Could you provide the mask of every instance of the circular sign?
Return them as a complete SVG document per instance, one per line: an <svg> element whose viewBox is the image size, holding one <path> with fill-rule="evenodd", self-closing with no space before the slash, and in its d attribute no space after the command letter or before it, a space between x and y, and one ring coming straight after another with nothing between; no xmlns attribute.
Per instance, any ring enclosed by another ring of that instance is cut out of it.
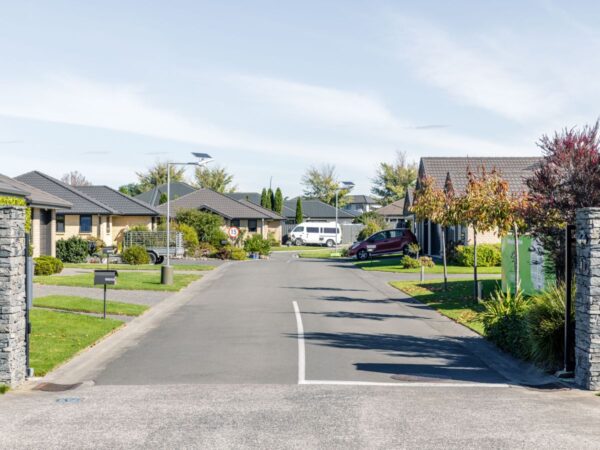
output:
<svg viewBox="0 0 600 450"><path fill-rule="evenodd" d="M233 226L229 228L228 233L228 234L231 239L235 239L239 236L240 232L240 231L237 227Z"/></svg>

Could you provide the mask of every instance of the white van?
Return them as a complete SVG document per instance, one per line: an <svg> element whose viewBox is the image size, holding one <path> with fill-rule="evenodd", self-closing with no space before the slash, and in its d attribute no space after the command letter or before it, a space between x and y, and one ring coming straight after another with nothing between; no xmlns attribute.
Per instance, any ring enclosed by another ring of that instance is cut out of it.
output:
<svg viewBox="0 0 600 450"><path fill-rule="evenodd" d="M295 227L288 235L291 243L295 245L304 245L308 244L323 245L329 247L333 247L336 243L336 226L335 222L303 222ZM338 223L337 230L337 243L338 245L342 243L342 235L341 228Z"/></svg>

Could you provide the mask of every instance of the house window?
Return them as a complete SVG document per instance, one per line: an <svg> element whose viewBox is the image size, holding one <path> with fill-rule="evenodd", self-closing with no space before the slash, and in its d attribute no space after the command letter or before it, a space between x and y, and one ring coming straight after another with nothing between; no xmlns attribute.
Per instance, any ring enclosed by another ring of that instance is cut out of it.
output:
<svg viewBox="0 0 600 450"><path fill-rule="evenodd" d="M106 234L110 234L111 233L111 229L112 217L111 218L110 216L106 218Z"/></svg>
<svg viewBox="0 0 600 450"><path fill-rule="evenodd" d="M56 232L59 233L64 233L65 231L65 215L63 214L59 214L61 215L56 215Z"/></svg>
<svg viewBox="0 0 600 450"><path fill-rule="evenodd" d="M251 232L256 232L257 230L257 220L251 220L248 220L248 231Z"/></svg>
<svg viewBox="0 0 600 450"><path fill-rule="evenodd" d="M240 220L238 219L234 219L230 221L231 226L234 227L238 227L239 229L240 225Z"/></svg>
<svg viewBox="0 0 600 450"><path fill-rule="evenodd" d="M80 215L80 233L91 233L92 231L92 216L90 215Z"/></svg>

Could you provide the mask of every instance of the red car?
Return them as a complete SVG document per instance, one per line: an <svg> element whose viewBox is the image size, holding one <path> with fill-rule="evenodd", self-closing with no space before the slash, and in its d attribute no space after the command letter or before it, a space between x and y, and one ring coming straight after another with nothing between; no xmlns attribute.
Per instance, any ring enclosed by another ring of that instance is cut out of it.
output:
<svg viewBox="0 0 600 450"><path fill-rule="evenodd" d="M378 232L374 234L364 241L355 243L350 247L349 256L355 256L360 260L366 260L372 255L378 255L394 253L408 253L408 245L418 242L415 236L409 229L391 229Z"/></svg>

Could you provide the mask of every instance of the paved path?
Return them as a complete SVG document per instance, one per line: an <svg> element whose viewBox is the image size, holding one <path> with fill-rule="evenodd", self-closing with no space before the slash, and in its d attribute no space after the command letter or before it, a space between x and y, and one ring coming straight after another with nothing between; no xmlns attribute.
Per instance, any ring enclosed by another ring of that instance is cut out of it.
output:
<svg viewBox="0 0 600 450"><path fill-rule="evenodd" d="M83 381L82 387L62 393L18 392L0 399L0 447L91 448L243 448L598 448L600 440L600 398L579 390L544 389L551 379L503 355L472 332L448 320L383 283L377 276L339 262L296 259L279 255L270 260L231 264L216 271L128 324L126 328L48 377L53 383ZM537 389L523 387L523 383L537 385Z"/></svg>

